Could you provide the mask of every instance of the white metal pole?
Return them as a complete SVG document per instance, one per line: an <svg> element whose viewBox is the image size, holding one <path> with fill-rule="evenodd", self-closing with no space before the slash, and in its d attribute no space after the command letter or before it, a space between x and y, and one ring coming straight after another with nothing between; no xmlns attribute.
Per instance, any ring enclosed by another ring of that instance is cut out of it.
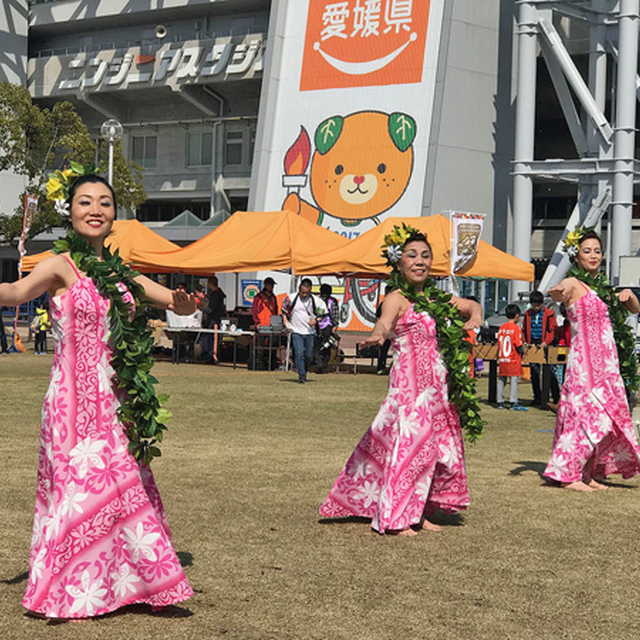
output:
<svg viewBox="0 0 640 640"><path fill-rule="evenodd" d="M108 142L109 147L108 162L108 180L109 184L113 185L113 160L114 144L114 140L113 136L110 136Z"/></svg>
<svg viewBox="0 0 640 640"><path fill-rule="evenodd" d="M536 76L537 38L537 13L533 2L521 2L518 19L518 68L516 106L516 120L514 162L513 236L513 252L516 257L529 263L531 256L532 205L533 197L533 183L531 177L518 172L524 164L533 160L534 156ZM516 298L520 291L527 291L530 285L523 281L512 281L512 297Z"/></svg>
<svg viewBox="0 0 640 640"><path fill-rule="evenodd" d="M611 254L611 277L613 284L617 284L619 279L619 262L621 256L631 254L631 232L633 197L633 171L635 144L636 88L638 46L638 32L640 0L620 0L619 9L619 45L616 94L616 119L614 139L614 149L615 157L614 164Z"/></svg>

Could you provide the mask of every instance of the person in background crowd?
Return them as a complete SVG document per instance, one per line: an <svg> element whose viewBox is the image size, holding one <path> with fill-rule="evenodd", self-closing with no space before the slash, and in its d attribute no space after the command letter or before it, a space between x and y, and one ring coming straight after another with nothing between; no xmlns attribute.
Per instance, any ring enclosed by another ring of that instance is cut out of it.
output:
<svg viewBox="0 0 640 640"><path fill-rule="evenodd" d="M255 328L259 331L259 327L271 327L271 318L278 315L278 302L274 292L275 280L269 276L264 279L262 289L254 298L252 304L252 317ZM271 336L258 334L255 336L256 344L256 350L255 355L250 351L250 366L252 366L252 360L255 356L255 365L257 370L270 370L278 366L277 358L274 355L270 345Z"/></svg>
<svg viewBox="0 0 640 640"><path fill-rule="evenodd" d="M312 283L309 278L303 278L300 283L298 292L291 300L288 295L282 305L282 313L286 327L292 332L292 343L294 354L294 361L300 385L307 381L307 370L312 360L316 334L317 317L326 315L327 311L323 301L311 293Z"/></svg>
<svg viewBox="0 0 640 640"><path fill-rule="evenodd" d="M3 355L8 355L8 347L5 330L3 318L2 313L3 308L0 306L0 348Z"/></svg>
<svg viewBox="0 0 640 640"><path fill-rule="evenodd" d="M320 298L324 303L327 310L327 314L318 320L318 328L316 358L316 372L320 374L327 373L332 347L337 346L340 339L337 333L340 315L339 302L336 298L332 296L332 286L324 282L320 287Z"/></svg>
<svg viewBox="0 0 640 640"><path fill-rule="evenodd" d="M525 312L523 320L523 328L524 342L529 345L550 346L555 343L557 335L557 323L553 311L544 306L544 295L539 291L532 291L529 297L531 308ZM532 405L541 406L541 363L530 362L529 366L533 396ZM553 403L549 403L549 407L556 411L560 394L558 382L552 370L550 381L550 387Z"/></svg>
<svg viewBox="0 0 640 640"><path fill-rule="evenodd" d="M527 411L527 408L518 403L518 384L519 378L522 374L523 335L519 325L520 315L519 307L514 304L509 304L504 311L508 321L501 326L497 334L498 346L498 378L497 391L498 409L504 409L504 390L508 377L510 382L510 393L511 411Z"/></svg>
<svg viewBox="0 0 640 640"><path fill-rule="evenodd" d="M379 347L376 371L377 375L384 375L386 371L386 363L389 350L391 346L391 341L388 337ZM384 298L378 305L376 309L376 319L380 319L382 312L382 307L384 302ZM385 298L390 292L390 286L385 286Z"/></svg>
<svg viewBox="0 0 640 640"><path fill-rule="evenodd" d="M254 297L252 304L252 316L255 327L264 326L270 326L271 322L271 316L278 316L278 304L276 296L274 292L275 280L269 276L264 279L261 291Z"/></svg>
<svg viewBox="0 0 640 640"><path fill-rule="evenodd" d="M43 308L37 307L31 326L35 336L34 353L37 355L45 355L47 352L47 344L46 340L47 332L51 326L47 308Z"/></svg>
<svg viewBox="0 0 640 640"><path fill-rule="evenodd" d="M209 329L220 328L221 320L226 314L225 300L226 295L219 286L219 282L217 277L214 275L208 278L207 283L208 290L206 297L206 305L203 310L204 314L203 327ZM214 364L218 361L214 354L214 341L218 344L217 336L209 335L205 335L202 340L202 348L204 361Z"/></svg>

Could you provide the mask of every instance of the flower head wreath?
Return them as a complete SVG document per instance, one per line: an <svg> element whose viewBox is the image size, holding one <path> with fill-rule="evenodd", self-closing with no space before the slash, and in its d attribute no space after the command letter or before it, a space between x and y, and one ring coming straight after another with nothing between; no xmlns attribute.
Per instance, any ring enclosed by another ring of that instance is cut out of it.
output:
<svg viewBox="0 0 640 640"><path fill-rule="evenodd" d="M573 261L578 254L582 238L589 232L594 230L594 227L583 227L576 226L574 231L569 232L564 241L564 250Z"/></svg>
<svg viewBox="0 0 640 640"><path fill-rule="evenodd" d="M384 243L381 248L382 250L382 257L386 260L386 264L393 269L397 269L397 263L401 260L403 248L407 241L414 235L420 233L419 230L402 223L401 227L394 225L392 231L384 237Z"/></svg>
<svg viewBox="0 0 640 640"><path fill-rule="evenodd" d="M94 164L84 165L77 162L71 161L69 167L61 171L57 170L53 173L49 175L49 179L46 184L47 196L48 200L54 202L55 209L58 214L64 220L70 219L70 204L68 201L70 189L78 177L88 175L94 175L98 172Z"/></svg>

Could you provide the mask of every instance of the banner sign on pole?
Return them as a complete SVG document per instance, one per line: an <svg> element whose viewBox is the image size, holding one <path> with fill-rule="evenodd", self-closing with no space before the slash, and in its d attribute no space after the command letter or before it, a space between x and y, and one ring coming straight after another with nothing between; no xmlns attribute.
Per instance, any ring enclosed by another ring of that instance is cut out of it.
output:
<svg viewBox="0 0 640 640"><path fill-rule="evenodd" d="M451 213L452 231L451 254L451 267L452 275L463 269L472 262L476 254L483 228L484 214Z"/></svg>

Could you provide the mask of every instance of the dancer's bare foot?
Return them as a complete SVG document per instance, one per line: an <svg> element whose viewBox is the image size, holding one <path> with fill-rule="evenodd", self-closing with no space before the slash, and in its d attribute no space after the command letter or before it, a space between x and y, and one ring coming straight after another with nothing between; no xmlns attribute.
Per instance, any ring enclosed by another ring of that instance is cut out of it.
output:
<svg viewBox="0 0 640 640"><path fill-rule="evenodd" d="M582 481L575 481L568 483L561 483L562 488L583 492L592 492L597 490L589 486Z"/></svg>
<svg viewBox="0 0 640 640"><path fill-rule="evenodd" d="M426 519L423 519L420 525L421 530L436 532L440 532L441 531L441 527L431 522L425 518Z"/></svg>
<svg viewBox="0 0 640 640"><path fill-rule="evenodd" d="M595 489L596 490L607 490L610 488L609 487L599 482L592 478L590 480L586 481L585 482L586 485Z"/></svg>
<svg viewBox="0 0 640 640"><path fill-rule="evenodd" d="M410 528L407 529L401 530L389 530L388 529L387 534L392 535L394 535L406 537L412 537L418 535L418 532Z"/></svg>

